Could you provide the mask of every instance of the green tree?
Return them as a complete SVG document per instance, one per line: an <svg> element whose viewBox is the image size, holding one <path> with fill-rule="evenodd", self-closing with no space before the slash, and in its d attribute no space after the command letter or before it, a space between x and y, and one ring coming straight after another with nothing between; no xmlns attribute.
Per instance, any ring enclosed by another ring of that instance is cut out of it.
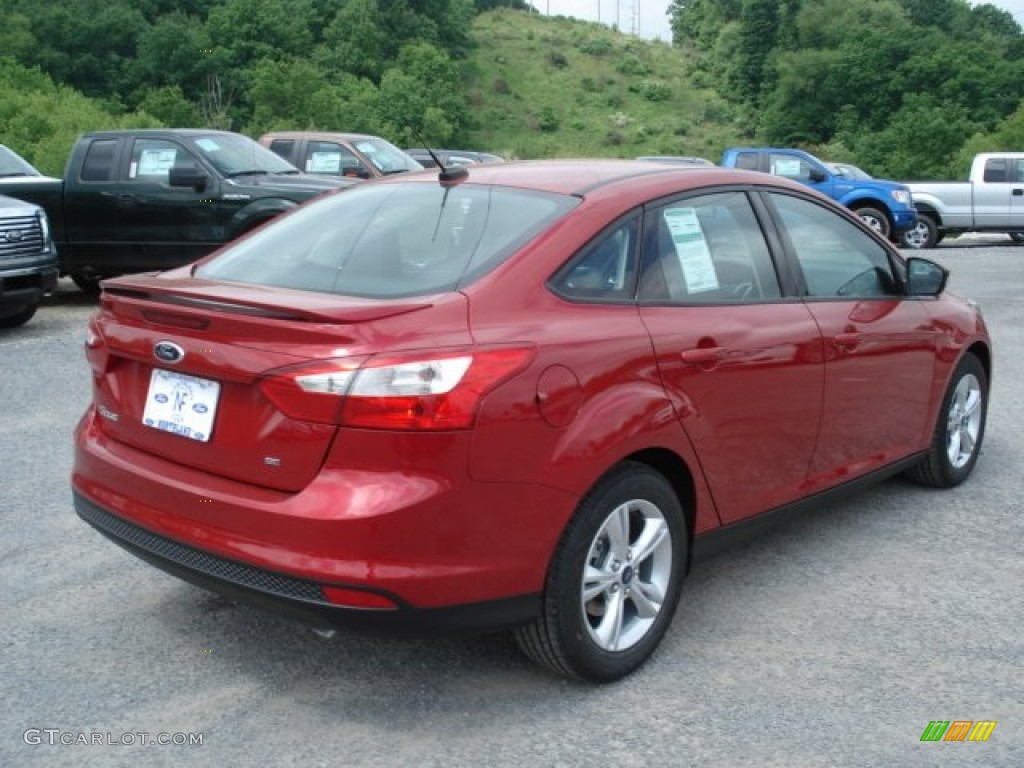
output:
<svg viewBox="0 0 1024 768"><path fill-rule="evenodd" d="M738 98L755 104L759 102L769 74L766 64L775 46L778 32L778 0L744 0L739 21L739 34L738 57L730 73L729 81Z"/></svg>
<svg viewBox="0 0 1024 768"><path fill-rule="evenodd" d="M379 111L383 132L393 141L407 145L424 141L431 144L458 143L464 138L462 130L467 121L467 109L461 89L458 69L444 52L429 43L412 43L401 49L396 65L385 72L380 85Z"/></svg>

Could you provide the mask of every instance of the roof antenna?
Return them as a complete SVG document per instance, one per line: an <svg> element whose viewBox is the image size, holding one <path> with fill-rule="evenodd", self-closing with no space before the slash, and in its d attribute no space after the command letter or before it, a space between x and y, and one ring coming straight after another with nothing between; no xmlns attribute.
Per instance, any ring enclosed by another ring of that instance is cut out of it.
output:
<svg viewBox="0 0 1024 768"><path fill-rule="evenodd" d="M468 171L465 166L455 165L446 168L439 158L429 146L419 135L415 130L411 130L418 142L423 145L427 152L440 170L438 175L438 179L442 186L447 186L452 184L456 184L468 177Z"/></svg>

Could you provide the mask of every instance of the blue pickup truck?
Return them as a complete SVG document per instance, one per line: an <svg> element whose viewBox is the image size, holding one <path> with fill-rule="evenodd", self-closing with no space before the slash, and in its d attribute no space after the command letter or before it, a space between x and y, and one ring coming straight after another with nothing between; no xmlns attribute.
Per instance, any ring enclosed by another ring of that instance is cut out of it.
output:
<svg viewBox="0 0 1024 768"><path fill-rule="evenodd" d="M727 149L722 158L721 166L759 171L785 177L804 183L847 207L884 237L896 240L903 233L914 227L916 220L910 189L905 185L890 181L875 179L857 179L834 172L826 164L807 152L790 149L740 147Z"/></svg>

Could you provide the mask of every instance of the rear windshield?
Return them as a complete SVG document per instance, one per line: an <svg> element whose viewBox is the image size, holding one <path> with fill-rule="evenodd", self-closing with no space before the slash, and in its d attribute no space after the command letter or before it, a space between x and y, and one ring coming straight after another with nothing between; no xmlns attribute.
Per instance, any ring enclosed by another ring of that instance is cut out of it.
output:
<svg viewBox="0 0 1024 768"><path fill-rule="evenodd" d="M198 277L372 298L395 298L451 291L485 274L577 204L575 197L465 183L446 189L437 184L415 183L407 184L370 184L314 201L225 250L197 270Z"/></svg>

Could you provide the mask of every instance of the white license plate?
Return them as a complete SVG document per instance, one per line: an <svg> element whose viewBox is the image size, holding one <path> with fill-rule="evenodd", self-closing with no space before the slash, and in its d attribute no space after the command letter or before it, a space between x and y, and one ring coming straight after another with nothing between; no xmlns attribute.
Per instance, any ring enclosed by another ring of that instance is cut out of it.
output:
<svg viewBox="0 0 1024 768"><path fill-rule="evenodd" d="M143 416L143 423L147 426L203 442L209 441L217 406L220 387L219 382L155 368L152 373Z"/></svg>

